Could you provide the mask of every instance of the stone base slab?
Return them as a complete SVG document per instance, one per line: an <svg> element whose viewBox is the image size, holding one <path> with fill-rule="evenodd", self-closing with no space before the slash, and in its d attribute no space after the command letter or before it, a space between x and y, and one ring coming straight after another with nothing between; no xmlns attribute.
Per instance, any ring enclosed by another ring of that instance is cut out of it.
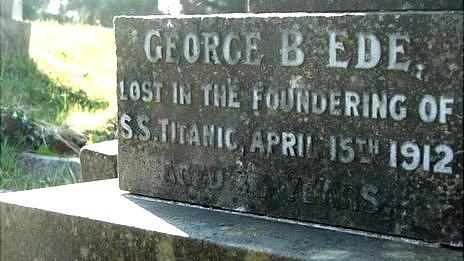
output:
<svg viewBox="0 0 464 261"><path fill-rule="evenodd" d="M132 195L118 189L117 179L106 180L18 192L0 194L0 260L178 260L279 260L294 259L381 260L435 260L439 259L452 260L462 260L462 252L442 248L418 245L396 240L383 239L314 227L309 224L293 223L215 210Z"/></svg>

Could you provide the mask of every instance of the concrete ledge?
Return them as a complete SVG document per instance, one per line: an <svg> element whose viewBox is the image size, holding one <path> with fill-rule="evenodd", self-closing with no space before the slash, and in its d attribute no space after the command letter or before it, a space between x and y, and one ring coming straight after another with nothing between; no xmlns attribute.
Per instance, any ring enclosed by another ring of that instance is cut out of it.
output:
<svg viewBox="0 0 464 261"><path fill-rule="evenodd" d="M79 156L81 164L81 175L83 181L92 181L104 179L109 179L117 177L117 162L118 144L118 140L112 140L110 141L106 141L93 144L82 147Z"/></svg>
<svg viewBox="0 0 464 261"><path fill-rule="evenodd" d="M417 260L462 260L462 252L440 248L421 246L404 242L361 236L296 224L212 210L132 195L118 189L117 179L106 180L25 191L0 194L0 260L139 260L231 260L321 259L334 260Z"/></svg>

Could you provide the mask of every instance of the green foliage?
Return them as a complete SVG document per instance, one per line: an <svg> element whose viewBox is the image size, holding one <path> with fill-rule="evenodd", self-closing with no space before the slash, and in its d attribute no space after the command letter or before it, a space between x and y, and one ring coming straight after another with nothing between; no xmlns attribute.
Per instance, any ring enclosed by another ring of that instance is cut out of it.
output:
<svg viewBox="0 0 464 261"><path fill-rule="evenodd" d="M0 128L0 141L9 141L15 144L15 146L20 146L24 149L23 145L28 144L27 147L36 147L39 142L40 136L37 125L35 123L25 116L23 111L18 109L10 108L0 107L0 116L1 121Z"/></svg>
<svg viewBox="0 0 464 261"><path fill-rule="evenodd" d="M0 164L0 189L16 190L50 186L76 182L76 177L70 168L64 168L56 173L41 173L42 178L28 172L23 166L21 152L26 151L33 151L44 155L69 153L70 147L76 152L85 142L85 136L68 129L63 126L69 124L69 117L75 113L86 113L86 120L77 120L76 123L95 122L101 123L91 117L96 110L105 109L105 114L110 114L107 108L111 100L111 108L116 108L112 86L115 66L111 60L114 56L113 35L111 30L94 26L72 25L60 25L56 23L33 23L30 49L33 59L20 57L10 58L2 55L0 65L0 143L1 147ZM104 134L95 135L96 139L112 133L101 132ZM89 97L102 97L97 99ZM63 45L56 44L63 42Z"/></svg>
<svg viewBox="0 0 464 261"><path fill-rule="evenodd" d="M39 155L48 156L52 156L56 154L47 146L43 144L42 145L41 144L37 150L37 152Z"/></svg>
<svg viewBox="0 0 464 261"><path fill-rule="evenodd" d="M80 146L86 142L80 142L81 138L75 134L57 127L63 124L69 113L77 108L90 111L108 107L108 101L90 99L84 91L80 90L76 91L69 87L60 84L38 70L36 64L31 59L18 57L14 59L3 59L0 74L0 90L1 94L0 101L2 105L0 109L1 120L0 125L0 140L5 141L23 151L37 151L41 154L48 155L53 152L64 153L70 149L62 144L68 144ZM79 148L75 146L74 151L78 151Z"/></svg>
<svg viewBox="0 0 464 261"><path fill-rule="evenodd" d="M36 152L42 155L69 154L75 154L79 152L79 148L86 144L86 138L83 134L77 133L67 128L61 128L54 125L27 118L22 110L13 108L8 108L0 107L1 116L0 133L0 140L6 141L22 151L29 151Z"/></svg>
<svg viewBox="0 0 464 261"><path fill-rule="evenodd" d="M191 12L197 10L210 10L209 13L237 12L238 13L246 11L246 0L187 0L181 1L183 7Z"/></svg>
<svg viewBox="0 0 464 261"><path fill-rule="evenodd" d="M23 1L23 18L27 20L33 20L41 18L42 12L43 12L42 8L44 7L45 1L43 0L27 0Z"/></svg>
<svg viewBox="0 0 464 261"><path fill-rule="evenodd" d="M96 24L98 20L103 26L112 27L112 20L115 15L144 15L155 14L157 9L156 1L152 0L123 1L119 0L70 0L69 4L67 7L68 10L77 10L81 18L81 22L92 24Z"/></svg>
<svg viewBox="0 0 464 261"><path fill-rule="evenodd" d="M109 140L116 139L117 137L117 117L116 117L109 119L106 124L106 125L102 126L96 130L91 130L86 132L86 133L88 137L89 143L95 143Z"/></svg>
<svg viewBox="0 0 464 261"><path fill-rule="evenodd" d="M0 72L0 80L1 94L0 101L2 106L10 108L17 108L33 118L39 118L47 122L60 124L73 106L86 110L94 111L98 109L103 109L108 106L108 102L101 100L91 100L84 91L80 90L76 91L69 87L61 84L47 75L38 70L34 61L29 58L11 58L5 57L2 61Z"/></svg>
<svg viewBox="0 0 464 261"><path fill-rule="evenodd" d="M68 0L68 5L62 6L59 15L49 15L44 12L44 8L46 8L48 1L44 0L28 0L24 2L24 17L31 20L36 19L51 19L60 22L71 22L70 18L66 17L66 12L72 10L77 11L80 18L80 22L93 25L100 24L107 27L111 27L113 17L119 15L152 15L158 13L158 1L164 1L168 2L172 0L140 0L134 1L122 0ZM180 0L185 12L196 13L195 9L203 11L208 10L208 13L243 12L246 10L246 0Z"/></svg>
<svg viewBox="0 0 464 261"><path fill-rule="evenodd" d="M18 154L14 148L8 145L7 140L3 140L0 145L0 188L6 188L9 181L16 176L23 176L24 172L24 168L21 163L21 162L18 158Z"/></svg>

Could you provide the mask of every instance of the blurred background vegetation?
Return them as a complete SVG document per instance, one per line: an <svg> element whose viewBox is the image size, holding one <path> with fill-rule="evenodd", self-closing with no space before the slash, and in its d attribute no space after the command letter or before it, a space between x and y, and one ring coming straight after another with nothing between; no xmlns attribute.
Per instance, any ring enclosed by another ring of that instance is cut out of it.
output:
<svg viewBox="0 0 464 261"><path fill-rule="evenodd" d="M142 15L165 14L169 13L174 14L183 13L190 14L246 12L246 0L24 0L23 14L25 19L32 20L43 19L51 19L62 22L76 22L94 25L101 25L107 27L111 27L113 17L117 15Z"/></svg>
<svg viewBox="0 0 464 261"><path fill-rule="evenodd" d="M1 116L0 133L0 189L24 189L68 183L77 181L71 172L55 175L59 180L37 180L21 166L21 152L31 152L43 155L64 155L76 157L82 145L116 138L117 121L116 82L116 61L112 18L117 15L135 15L172 14L185 13L190 14L232 12L244 12L247 0L22 0L22 19L31 24L29 47L29 54L23 56L11 55L2 51L0 69L0 112Z"/></svg>
<svg viewBox="0 0 464 261"><path fill-rule="evenodd" d="M138 0L134 1L114 0L23 0L23 14L24 18L29 20L46 19L52 19L62 23L65 22L76 22L94 25L102 25L108 27L112 27L112 18L116 15L148 15L157 13L157 0Z"/></svg>
<svg viewBox="0 0 464 261"><path fill-rule="evenodd" d="M81 147L86 144L116 138L116 115L117 109L115 88L116 76L116 62L113 32L111 28L82 24L60 24L56 21L37 21L32 21L29 49L29 56L9 56L2 53L2 61L0 69L0 106L1 112L0 136L1 144L0 189L19 189L40 187L75 182L75 177L66 169L58 175L53 175L59 180L38 180L31 173L27 173L21 165L21 152L30 152L46 155L56 155L77 156Z"/></svg>

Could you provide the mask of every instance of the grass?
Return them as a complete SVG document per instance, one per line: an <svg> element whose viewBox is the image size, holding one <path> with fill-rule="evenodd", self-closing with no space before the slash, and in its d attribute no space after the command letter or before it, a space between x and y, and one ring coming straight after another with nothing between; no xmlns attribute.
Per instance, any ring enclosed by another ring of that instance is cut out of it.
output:
<svg viewBox="0 0 464 261"><path fill-rule="evenodd" d="M9 144L5 141L1 141L0 150L1 165L0 172L0 189L11 190L21 190L68 184L77 182L75 174L68 168L63 168L57 173L43 173L44 179L39 179L33 174L26 171L17 149Z"/></svg>
<svg viewBox="0 0 464 261"><path fill-rule="evenodd" d="M91 100L85 92L81 90L75 90L70 87L61 84L40 71L34 61L28 58L19 57L9 58L7 57L2 59L0 83L0 102L3 107L9 107L18 108L24 111L27 116L57 125L64 125L69 113L74 110L80 110L93 111L107 107L109 103L101 99L99 100Z"/></svg>
<svg viewBox="0 0 464 261"><path fill-rule="evenodd" d="M30 46L29 53L31 58L19 58L9 59L2 53L2 63L0 69L0 107L20 109L29 118L42 122L53 124L61 127L66 126L78 132L99 129L116 116L117 109L116 98L116 62L113 30L97 26L61 24L53 22L33 22L31 29ZM2 135L0 162L0 188L10 190L28 189L76 182L73 173L65 168L52 179L39 180L25 170L20 157L21 146L11 142ZM97 134L89 137L91 141L101 139Z"/></svg>
<svg viewBox="0 0 464 261"><path fill-rule="evenodd" d="M72 108L64 120L65 124L77 131L82 131L88 129L96 129L104 124L111 118L115 116L117 111L116 94L116 62L114 34L112 29L97 26L83 25L60 24L53 22L33 22L31 28L30 55L37 64L39 70L47 74L51 78L62 84L70 87L74 90L83 90L89 97L103 99L110 103L107 109L98 113L85 111L78 108Z"/></svg>
<svg viewBox="0 0 464 261"><path fill-rule="evenodd" d="M2 63L0 83L1 89L0 102L2 106L13 106L23 108L28 115L52 123L69 126L72 130L80 131L97 129L106 124L108 120L116 116L117 109L116 96L116 62L113 30L99 26L60 24L53 22L33 22L31 27L30 48L30 56L32 60L26 59L7 59ZM73 94L84 94L90 98L102 100L109 104L106 109L97 111L84 109L98 109L105 106L86 106L74 106L77 99L69 100ZM1 59L5 60L4 54ZM54 100L54 104L49 103Z"/></svg>

